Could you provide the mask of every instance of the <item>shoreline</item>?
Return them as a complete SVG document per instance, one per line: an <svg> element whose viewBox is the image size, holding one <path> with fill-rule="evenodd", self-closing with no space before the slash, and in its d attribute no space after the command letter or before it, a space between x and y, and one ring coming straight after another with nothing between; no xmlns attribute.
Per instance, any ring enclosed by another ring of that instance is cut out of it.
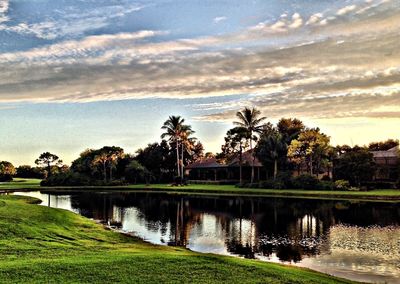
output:
<svg viewBox="0 0 400 284"><path fill-rule="evenodd" d="M232 185L215 185L191 184L184 186L172 186L168 184L158 184L146 185L140 184L136 185L116 186L52 186L46 187L40 186L39 180L20 179L9 183L0 184L0 193L23 191L38 191L57 194L58 193L95 192L95 191L104 192L138 192L195 195L232 196L265 197L292 198L315 199L353 200L365 201L388 202L400 202L400 189L388 189L365 191L329 191L277 189L241 188L236 187Z"/></svg>

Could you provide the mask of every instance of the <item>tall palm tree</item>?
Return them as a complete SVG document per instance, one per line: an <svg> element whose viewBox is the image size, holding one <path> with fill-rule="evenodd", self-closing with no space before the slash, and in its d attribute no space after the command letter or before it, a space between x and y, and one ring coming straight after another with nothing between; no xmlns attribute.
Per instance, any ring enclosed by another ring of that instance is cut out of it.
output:
<svg viewBox="0 0 400 284"><path fill-rule="evenodd" d="M246 129L249 135L250 139L250 150L253 158L252 160L251 183L255 182L254 181L254 167L255 155L253 149L253 144L252 142L257 140L257 136L254 134L260 134L263 130L263 122L267 117L260 117L261 113L259 110L253 107L252 109L246 107L241 111L237 112L236 115L239 121L235 121L234 124Z"/></svg>
<svg viewBox="0 0 400 284"><path fill-rule="evenodd" d="M161 135L162 140L163 139L168 136L168 140L175 144L176 148L177 170L177 176L181 176L180 171L180 166L179 162L180 158L179 151L180 136L182 131L182 127L184 126L184 122L185 120L180 116L169 116L169 117L164 123L161 129L162 129L166 131Z"/></svg>
<svg viewBox="0 0 400 284"><path fill-rule="evenodd" d="M278 159L281 158L287 147L287 145L285 142L285 138L278 132L276 133L270 133L272 134L266 136L262 136L259 145L261 144L261 149L262 147L261 153L263 152L273 161L274 165L274 172L273 176L274 180L276 180L278 172Z"/></svg>
<svg viewBox="0 0 400 284"><path fill-rule="evenodd" d="M191 128L191 126L187 125L183 125L180 137L181 143L181 177L183 180L184 176L184 155L185 149L187 153L191 154L194 147L194 145L196 138L192 137L188 137L191 135L195 133Z"/></svg>

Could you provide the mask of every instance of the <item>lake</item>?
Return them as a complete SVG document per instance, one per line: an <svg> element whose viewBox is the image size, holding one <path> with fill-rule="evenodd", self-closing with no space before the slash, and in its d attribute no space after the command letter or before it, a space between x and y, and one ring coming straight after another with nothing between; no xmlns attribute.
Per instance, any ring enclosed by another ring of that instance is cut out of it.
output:
<svg viewBox="0 0 400 284"><path fill-rule="evenodd" d="M69 210L103 223L119 231L130 233L154 244L177 246L185 247L194 251L229 255L306 267L326 273L359 281L400 283L400 207L397 203L282 198L250 197L221 197L202 195L184 195L160 193L126 192L113 193L107 192L76 192L69 194L49 194L38 192L25 192L16 194L36 197L42 199L42 205Z"/></svg>

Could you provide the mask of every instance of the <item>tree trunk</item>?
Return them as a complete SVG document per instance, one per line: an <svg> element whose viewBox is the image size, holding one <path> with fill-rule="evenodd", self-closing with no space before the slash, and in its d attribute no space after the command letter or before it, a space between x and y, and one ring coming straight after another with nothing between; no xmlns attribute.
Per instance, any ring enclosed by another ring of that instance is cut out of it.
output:
<svg viewBox="0 0 400 284"><path fill-rule="evenodd" d="M49 162L48 163L48 173L47 177L50 177L51 175L51 166Z"/></svg>
<svg viewBox="0 0 400 284"><path fill-rule="evenodd" d="M103 168L104 182L108 181L107 180L106 164L106 163L107 162L103 161Z"/></svg>
<svg viewBox="0 0 400 284"><path fill-rule="evenodd" d="M240 185L244 184L243 183L242 176L242 145L240 145L239 161L239 168L240 174L239 172L240 178Z"/></svg>
<svg viewBox="0 0 400 284"><path fill-rule="evenodd" d="M278 170L278 162L276 158L274 161L274 179L275 181L277 176Z"/></svg>
<svg viewBox="0 0 400 284"><path fill-rule="evenodd" d="M177 163L177 176L180 176L180 172L179 157L179 143L177 137L176 140L176 147Z"/></svg>
<svg viewBox="0 0 400 284"><path fill-rule="evenodd" d="M310 175L313 175L313 160L311 156L310 159Z"/></svg>
<svg viewBox="0 0 400 284"><path fill-rule="evenodd" d="M252 141L252 134L251 132L250 145L250 149L252 157L253 157L251 165L251 183L255 182L254 181L254 164L255 156L253 152Z"/></svg>
<svg viewBox="0 0 400 284"><path fill-rule="evenodd" d="M181 178L183 182L184 176L184 163L183 165L184 161L183 163L184 159L184 146L182 142L181 149Z"/></svg>

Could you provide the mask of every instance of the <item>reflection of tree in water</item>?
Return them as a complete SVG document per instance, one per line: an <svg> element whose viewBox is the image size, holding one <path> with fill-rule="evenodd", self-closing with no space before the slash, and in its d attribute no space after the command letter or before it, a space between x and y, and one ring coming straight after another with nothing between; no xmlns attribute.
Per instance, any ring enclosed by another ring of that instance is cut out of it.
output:
<svg viewBox="0 0 400 284"><path fill-rule="evenodd" d="M204 213L213 216L215 223L212 229L225 244L228 251L235 254L250 258L254 258L258 254L269 257L274 254L283 261L298 261L305 256L318 254L324 242L324 237L331 226L342 223L364 227L371 225L399 225L400 213L394 204L294 199L247 197L227 197L187 196L145 193L114 193L110 194L90 193L81 193L72 196L72 207L78 209L84 216L115 224L122 223L126 217L125 208L133 208L138 212L136 218L150 231L158 231L167 238L170 245L187 246L190 235L194 228L200 231L204 230Z"/></svg>

